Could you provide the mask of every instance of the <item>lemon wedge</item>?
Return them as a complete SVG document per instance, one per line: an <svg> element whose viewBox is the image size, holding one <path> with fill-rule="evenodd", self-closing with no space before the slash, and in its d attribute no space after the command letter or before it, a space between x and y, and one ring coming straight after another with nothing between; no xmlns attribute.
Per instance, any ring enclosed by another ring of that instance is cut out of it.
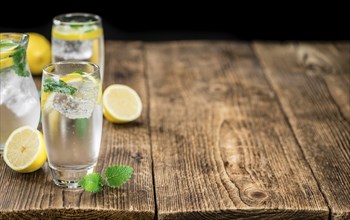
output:
<svg viewBox="0 0 350 220"><path fill-rule="evenodd" d="M43 136L41 132L31 127L27 126L24 126L19 128L12 132L5 144L3 156L6 163L10 168L18 172L25 173L33 172L41 168L45 162L47 158L45 145Z"/></svg>
<svg viewBox="0 0 350 220"><path fill-rule="evenodd" d="M116 123L126 123L132 121L136 119L141 115L142 109L142 103L140 98L136 91L129 87L125 85L118 84L114 84L107 87L103 94L103 109L104 115L108 121Z"/></svg>

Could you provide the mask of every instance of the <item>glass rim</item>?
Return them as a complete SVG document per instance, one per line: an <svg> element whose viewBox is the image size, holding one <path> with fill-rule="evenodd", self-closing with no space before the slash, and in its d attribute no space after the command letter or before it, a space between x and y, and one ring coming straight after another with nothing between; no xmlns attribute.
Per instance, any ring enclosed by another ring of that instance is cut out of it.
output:
<svg viewBox="0 0 350 220"><path fill-rule="evenodd" d="M22 46L28 45L27 44L29 40L29 35L25 33L8 32L0 32L0 40L14 40L18 41L18 43ZM9 37L4 37L7 36Z"/></svg>
<svg viewBox="0 0 350 220"><path fill-rule="evenodd" d="M93 67L94 69L94 70L90 72L86 72L86 74L80 76L85 77L87 77L92 76L96 74L98 74L99 79L101 77L100 72L100 67L96 64L90 62L82 61L59 61L61 62L56 62L50 63L44 66L42 70L43 70L43 74L47 75L52 77L66 75L64 74L55 73L49 72L47 70L48 68L59 65L88 65ZM70 74L68 73L67 73L65 74Z"/></svg>
<svg viewBox="0 0 350 220"><path fill-rule="evenodd" d="M99 15L88 13L84 13L79 12L75 13L67 13L58 15L53 18L53 24L56 25L70 25L74 24L78 25L89 24L101 24L102 19L101 18ZM65 21L62 19L67 18L73 17L75 16L79 16L88 18L92 18L95 20L90 21L86 21L82 22L78 21Z"/></svg>

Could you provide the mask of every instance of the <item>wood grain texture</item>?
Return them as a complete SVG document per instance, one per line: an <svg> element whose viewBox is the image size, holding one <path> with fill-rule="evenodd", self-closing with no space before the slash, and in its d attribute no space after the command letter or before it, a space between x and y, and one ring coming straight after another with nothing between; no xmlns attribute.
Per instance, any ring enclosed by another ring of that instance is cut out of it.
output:
<svg viewBox="0 0 350 220"><path fill-rule="evenodd" d="M280 100L282 106L292 128L309 164L330 207L332 218L337 219L350 219L350 116L350 42L335 45L327 44L288 44L256 43L254 47L263 66L266 74Z"/></svg>
<svg viewBox="0 0 350 220"><path fill-rule="evenodd" d="M21 218L28 219L36 218L83 219L109 218L114 219L153 219L155 213L153 193L150 141L148 127L148 119L146 91L145 84L143 55L140 43L117 43L107 42L106 49L106 68L104 86L114 83L126 84L134 88L141 96L145 109L140 119L133 123L126 125L114 125L104 120L102 146L96 171L103 171L111 164L126 164L132 166L135 170L133 177L128 183L116 189L105 187L102 193L95 194L79 191L63 190L54 185L47 164L43 168L36 172L28 174L20 174L13 171L5 165L4 161L0 158L0 219L12 218L17 219ZM39 77L35 77L36 82L40 82Z"/></svg>
<svg viewBox="0 0 350 220"><path fill-rule="evenodd" d="M146 59L146 73L149 84L151 140L154 171L156 199L159 219L232 219L236 218L253 219L328 219L328 208L302 152L285 117L274 92L266 79L250 46L245 43L219 42L205 42L150 43L146 45L145 55Z"/></svg>
<svg viewBox="0 0 350 220"><path fill-rule="evenodd" d="M104 171L110 164L127 164L136 168L132 180L118 189L105 188L102 193L92 194L80 191L62 190L54 185L47 165L38 171L30 174L21 174L11 171L0 158L0 219L94 219L98 218L117 219L213 219L325 219L329 218L350 220L350 42L341 42L332 44L300 43L296 44L260 43L251 44L239 42L217 41L167 42L160 43L116 42L108 41L106 45L106 69L104 87L114 83L127 84L140 94L144 106L141 118L127 125L114 125L104 120L102 147L96 171ZM40 85L41 77L34 77L36 84ZM152 182L152 168L154 172L154 186Z"/></svg>

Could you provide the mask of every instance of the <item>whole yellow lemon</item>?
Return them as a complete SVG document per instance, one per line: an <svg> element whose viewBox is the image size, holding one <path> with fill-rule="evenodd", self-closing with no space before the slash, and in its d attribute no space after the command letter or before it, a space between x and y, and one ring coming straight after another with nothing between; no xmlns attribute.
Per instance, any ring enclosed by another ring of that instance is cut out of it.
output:
<svg viewBox="0 0 350 220"><path fill-rule="evenodd" d="M30 70L33 75L39 75L42 73L42 69L43 67L51 62L51 49L50 42L42 35L38 33L28 33L29 37L29 42L27 50L27 57Z"/></svg>

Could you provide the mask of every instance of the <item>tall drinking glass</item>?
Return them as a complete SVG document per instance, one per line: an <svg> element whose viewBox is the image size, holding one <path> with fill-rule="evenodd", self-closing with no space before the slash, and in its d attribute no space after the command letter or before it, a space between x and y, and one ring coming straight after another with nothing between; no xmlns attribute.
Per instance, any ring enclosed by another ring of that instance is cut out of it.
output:
<svg viewBox="0 0 350 220"><path fill-rule="evenodd" d="M103 79L104 67L104 43L102 23L101 18L97 15L85 13L70 13L56 16L53 20L52 35L52 56L53 62L66 61L87 61L99 65L100 69L101 79Z"/></svg>
<svg viewBox="0 0 350 220"><path fill-rule="evenodd" d="M16 128L27 125L36 128L38 125L40 118L40 105L38 92L29 69L26 57L26 51L29 37L27 34L11 33L0 33L0 154L3 150L4 144L9 136Z"/></svg>
<svg viewBox="0 0 350 220"><path fill-rule="evenodd" d="M83 176L92 172L97 162L101 141L103 114L102 116L101 89L101 84L99 68L96 64L85 62L73 62L68 61L53 63L45 66L43 70L42 87L42 126L47 150L49 166L51 170L55 184L61 187L68 188L75 188L79 187L77 183Z"/></svg>

